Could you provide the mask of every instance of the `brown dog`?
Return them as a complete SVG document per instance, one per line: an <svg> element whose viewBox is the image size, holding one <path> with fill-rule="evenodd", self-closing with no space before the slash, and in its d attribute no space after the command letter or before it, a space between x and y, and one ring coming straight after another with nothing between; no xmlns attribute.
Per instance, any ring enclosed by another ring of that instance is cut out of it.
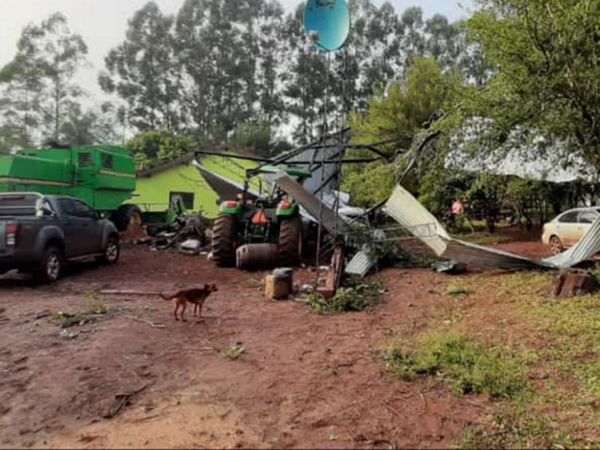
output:
<svg viewBox="0 0 600 450"><path fill-rule="evenodd" d="M174 294L159 294L165 300L169 300L173 301L174 307L174 316L176 321L179 321L178 312L181 306L181 320L185 322L184 315L188 303L194 304L193 315L196 316L201 317L202 308L207 297L213 292L217 292L218 290L216 284L205 284L203 288L197 288L182 290Z"/></svg>

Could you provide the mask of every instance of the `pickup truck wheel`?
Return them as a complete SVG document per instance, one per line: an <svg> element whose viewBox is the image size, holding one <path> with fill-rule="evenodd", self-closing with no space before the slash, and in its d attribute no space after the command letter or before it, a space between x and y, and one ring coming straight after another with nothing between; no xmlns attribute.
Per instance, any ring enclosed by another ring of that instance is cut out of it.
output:
<svg viewBox="0 0 600 450"><path fill-rule="evenodd" d="M114 264L119 261L120 253L120 249L119 240L113 236L108 239L107 245L104 251L104 255L100 258L100 262L106 264Z"/></svg>
<svg viewBox="0 0 600 450"><path fill-rule="evenodd" d="M54 246L50 246L45 249L39 268L34 274L36 279L44 283L52 283L57 281L61 277L63 266L63 256L61 250Z"/></svg>

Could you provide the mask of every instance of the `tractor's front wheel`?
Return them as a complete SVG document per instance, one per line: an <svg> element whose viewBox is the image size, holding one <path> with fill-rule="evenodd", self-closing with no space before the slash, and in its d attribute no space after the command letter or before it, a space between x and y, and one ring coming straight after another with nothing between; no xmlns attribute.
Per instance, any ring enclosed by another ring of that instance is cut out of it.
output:
<svg viewBox="0 0 600 450"><path fill-rule="evenodd" d="M302 254L302 224L301 217L298 215L293 217L283 220L280 225L278 245L280 264L287 266L296 266L301 262Z"/></svg>
<svg viewBox="0 0 600 450"><path fill-rule="evenodd" d="M236 218L234 215L226 214L221 214L216 219L213 226L212 247L213 259L216 265L220 267L231 267L235 265L236 259Z"/></svg>

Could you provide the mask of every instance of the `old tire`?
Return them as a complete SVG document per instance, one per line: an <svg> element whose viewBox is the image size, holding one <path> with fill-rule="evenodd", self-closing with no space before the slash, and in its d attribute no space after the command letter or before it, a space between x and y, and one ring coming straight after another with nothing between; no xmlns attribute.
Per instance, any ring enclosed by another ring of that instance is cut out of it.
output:
<svg viewBox="0 0 600 450"><path fill-rule="evenodd" d="M237 219L234 215L226 214L221 214L216 219L213 226L212 248L213 258L216 265L220 267L231 267L235 265L236 261L236 223Z"/></svg>
<svg viewBox="0 0 600 450"><path fill-rule="evenodd" d="M119 232L127 231L130 225L142 226L142 214L141 210L138 206L134 205L122 205L113 213L111 219Z"/></svg>
<svg viewBox="0 0 600 450"><path fill-rule="evenodd" d="M103 264L110 265L117 263L119 259L120 255L120 245L119 240L116 236L112 236L108 238L107 244L104 250L104 254L99 258L99 262Z"/></svg>
<svg viewBox="0 0 600 450"><path fill-rule="evenodd" d="M61 249L52 245L45 249L40 263L34 274L34 278L41 283L48 284L56 282L62 274L64 261Z"/></svg>
<svg viewBox="0 0 600 450"><path fill-rule="evenodd" d="M280 264L286 266L294 266L300 263L302 256L302 223L300 215L291 218L285 219L281 222L280 227L278 245Z"/></svg>
<svg viewBox="0 0 600 450"><path fill-rule="evenodd" d="M564 251L564 247L559 237L555 235L554 235L550 238L549 242L552 254L555 255L562 253Z"/></svg>

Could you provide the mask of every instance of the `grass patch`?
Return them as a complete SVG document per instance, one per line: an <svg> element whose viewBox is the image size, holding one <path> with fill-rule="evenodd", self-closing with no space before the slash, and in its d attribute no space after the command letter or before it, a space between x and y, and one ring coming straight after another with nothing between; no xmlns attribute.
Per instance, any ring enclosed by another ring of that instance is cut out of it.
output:
<svg viewBox="0 0 600 450"><path fill-rule="evenodd" d="M452 284L449 284L446 290L446 295L451 296L467 296L473 293L474 292L470 289L456 285Z"/></svg>
<svg viewBox="0 0 600 450"><path fill-rule="evenodd" d="M553 429L548 419L535 416L523 411L517 413L508 411L495 416L490 429L485 427L477 426L470 427L463 431L458 448L473 449L525 448L553 448L558 449L573 448L576 443L572 436L567 432ZM587 447L591 442L582 446Z"/></svg>
<svg viewBox="0 0 600 450"><path fill-rule="evenodd" d="M221 351L221 355L225 358L231 360L236 360L240 358L245 352L246 350L244 346L238 343L231 346Z"/></svg>
<svg viewBox="0 0 600 450"><path fill-rule="evenodd" d="M341 313L362 311L374 306L380 302L382 295L385 291L382 284L378 283L373 283L369 284L357 284L352 287L343 287L339 289L334 297L330 299L326 299L318 293L311 293L306 295L306 299L307 303L312 310L319 314L337 314Z"/></svg>
<svg viewBox="0 0 600 450"><path fill-rule="evenodd" d="M458 333L452 332L426 334L420 337L414 350L405 351L396 345L390 346L384 353L384 359L388 370L405 380L413 380L423 377L435 377L451 384L454 391L460 394L486 394L495 398L513 398L527 390L527 380L524 359L513 354L506 349L498 347L487 347Z"/></svg>
<svg viewBox="0 0 600 450"><path fill-rule="evenodd" d="M439 321L433 325L428 333L458 333L477 343L487 353L489 348L495 349L501 359L517 360L518 369L528 378L527 388L493 404L495 416L492 422L465 430L459 446L465 448L595 448L600 447L600 432L597 425L600 421L600 294L560 300L547 297L554 273L525 272L500 276L478 276L461 279L461 287L472 290L471 303L461 305L463 315L469 319L454 323L443 322L443 312ZM411 344L417 350L402 352L400 356L414 358L420 349L420 339ZM438 370L435 374L460 385L443 370Z"/></svg>

